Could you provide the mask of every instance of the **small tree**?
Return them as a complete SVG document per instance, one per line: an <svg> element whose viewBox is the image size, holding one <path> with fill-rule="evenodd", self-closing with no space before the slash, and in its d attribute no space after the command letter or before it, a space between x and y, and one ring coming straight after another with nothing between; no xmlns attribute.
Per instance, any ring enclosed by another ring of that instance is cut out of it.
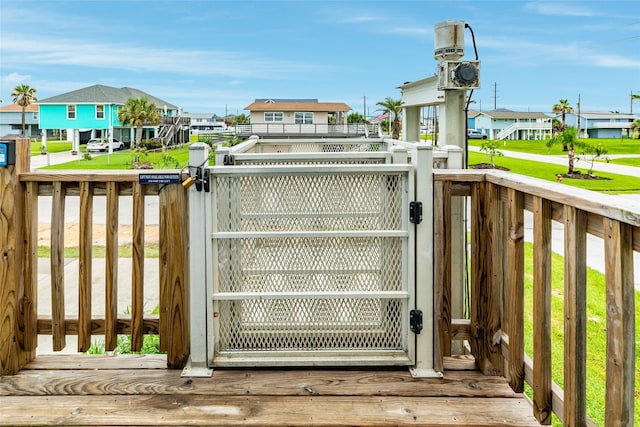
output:
<svg viewBox="0 0 640 427"><path fill-rule="evenodd" d="M495 140L483 140L481 144L480 150L486 153L490 164L495 169L494 157L499 157L504 156L502 152L498 150L499 142Z"/></svg>
<svg viewBox="0 0 640 427"><path fill-rule="evenodd" d="M558 104L555 104L552 108L552 112L556 114L561 114L562 122L562 128L561 132L564 132L566 128L566 113L570 113L573 112L573 108L566 99L561 99ZM568 146L563 143L563 151L568 151Z"/></svg>
<svg viewBox="0 0 640 427"><path fill-rule="evenodd" d="M638 131L637 138L638 139L640 139L640 119L636 119L630 126L630 129L633 131Z"/></svg>
<svg viewBox="0 0 640 427"><path fill-rule="evenodd" d="M567 175L573 175L574 171L574 160L575 156L574 152L575 146L578 142L577 131L575 127L566 127L563 131L555 134L546 142L546 146L550 148L552 145L560 143L563 147L567 146L569 151L568 156L568 170Z"/></svg>
<svg viewBox="0 0 640 427"><path fill-rule="evenodd" d="M590 167L588 172L589 176L593 174L594 161L606 155L608 152L607 148L601 143L595 144L590 144L586 142L578 142L579 146L584 156L589 158L590 163Z"/></svg>

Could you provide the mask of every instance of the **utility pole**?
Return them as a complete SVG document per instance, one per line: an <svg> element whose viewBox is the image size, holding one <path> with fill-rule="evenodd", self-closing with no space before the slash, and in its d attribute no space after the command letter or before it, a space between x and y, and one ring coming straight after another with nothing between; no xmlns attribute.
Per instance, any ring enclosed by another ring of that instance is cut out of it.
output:
<svg viewBox="0 0 640 427"><path fill-rule="evenodd" d="M578 95L577 110L578 110L577 121L578 134L578 138L580 138L581 134L580 115L580 110L581 96L580 94Z"/></svg>
<svg viewBox="0 0 640 427"><path fill-rule="evenodd" d="M493 109L496 110L497 108L497 82L494 82L494 105Z"/></svg>
<svg viewBox="0 0 640 427"><path fill-rule="evenodd" d="M363 116L365 123L366 121L366 115L367 117L366 110L366 96L367 95L363 96L364 103L363 108Z"/></svg>

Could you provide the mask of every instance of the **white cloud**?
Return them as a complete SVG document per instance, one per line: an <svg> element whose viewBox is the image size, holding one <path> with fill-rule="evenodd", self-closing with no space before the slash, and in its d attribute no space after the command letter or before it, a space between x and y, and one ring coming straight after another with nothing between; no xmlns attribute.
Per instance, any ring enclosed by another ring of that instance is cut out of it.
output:
<svg viewBox="0 0 640 427"><path fill-rule="evenodd" d="M326 70L326 66L273 59L266 59L230 51L207 51L165 48L153 48L131 45L126 46L104 43L94 43L75 40L31 37L27 38L18 35L4 34L2 60L5 67L10 64L61 65L124 70L139 72L176 73L191 75L221 75L237 77L268 78L277 78L285 72L302 74L320 70Z"/></svg>
<svg viewBox="0 0 640 427"><path fill-rule="evenodd" d="M546 15L573 16L579 16L583 17L590 16L597 16L601 14L587 8L583 4L575 3L544 2L532 2L525 5L525 10L531 12Z"/></svg>
<svg viewBox="0 0 640 427"><path fill-rule="evenodd" d="M9 85L13 85L22 84L31 79L31 76L27 75L23 75L14 72L9 74L5 76L0 77L3 85L5 84Z"/></svg>
<svg viewBox="0 0 640 427"><path fill-rule="evenodd" d="M599 55L596 54L592 55L586 55L584 59L593 64L593 65L602 67L611 68L625 68L640 69L640 60L635 59L631 58L613 55Z"/></svg>

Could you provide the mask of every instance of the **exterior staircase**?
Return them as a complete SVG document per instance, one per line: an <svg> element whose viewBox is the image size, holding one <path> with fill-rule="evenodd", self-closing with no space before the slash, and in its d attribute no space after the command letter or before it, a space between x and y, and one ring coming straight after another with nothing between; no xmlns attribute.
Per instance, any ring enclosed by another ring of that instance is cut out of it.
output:
<svg viewBox="0 0 640 427"><path fill-rule="evenodd" d="M182 132L184 128L190 126L190 118L182 116L178 116L174 117L162 117L162 123L154 140L161 142L163 146L179 144L184 142L184 133Z"/></svg>

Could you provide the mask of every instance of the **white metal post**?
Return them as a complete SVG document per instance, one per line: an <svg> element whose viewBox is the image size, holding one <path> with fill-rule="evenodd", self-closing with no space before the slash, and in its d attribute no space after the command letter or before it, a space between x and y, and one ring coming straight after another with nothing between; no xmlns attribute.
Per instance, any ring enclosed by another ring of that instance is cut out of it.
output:
<svg viewBox="0 0 640 427"><path fill-rule="evenodd" d="M415 365L411 370L412 377L441 377L443 373L437 372L433 369L433 343L434 339L433 316L434 311L433 288L433 208L433 152L432 147L423 143L417 143L415 153L412 157L415 170L415 200L423 203L422 222L416 225L415 258L415 309L422 311L422 318L423 328L421 332L415 335L416 345L416 354Z"/></svg>
<svg viewBox="0 0 640 427"><path fill-rule="evenodd" d="M197 191L196 185L191 185L189 199L189 206L190 260L189 301L190 336L190 358L182 373L182 377L208 377L212 375L212 370L208 368L207 351L207 303L207 271L206 267L208 263L207 254L210 241L202 234L206 224L205 214L206 204L206 193ZM195 143L189 147L189 168L191 177L195 176L195 169L208 166L209 148L207 144L201 143Z"/></svg>

